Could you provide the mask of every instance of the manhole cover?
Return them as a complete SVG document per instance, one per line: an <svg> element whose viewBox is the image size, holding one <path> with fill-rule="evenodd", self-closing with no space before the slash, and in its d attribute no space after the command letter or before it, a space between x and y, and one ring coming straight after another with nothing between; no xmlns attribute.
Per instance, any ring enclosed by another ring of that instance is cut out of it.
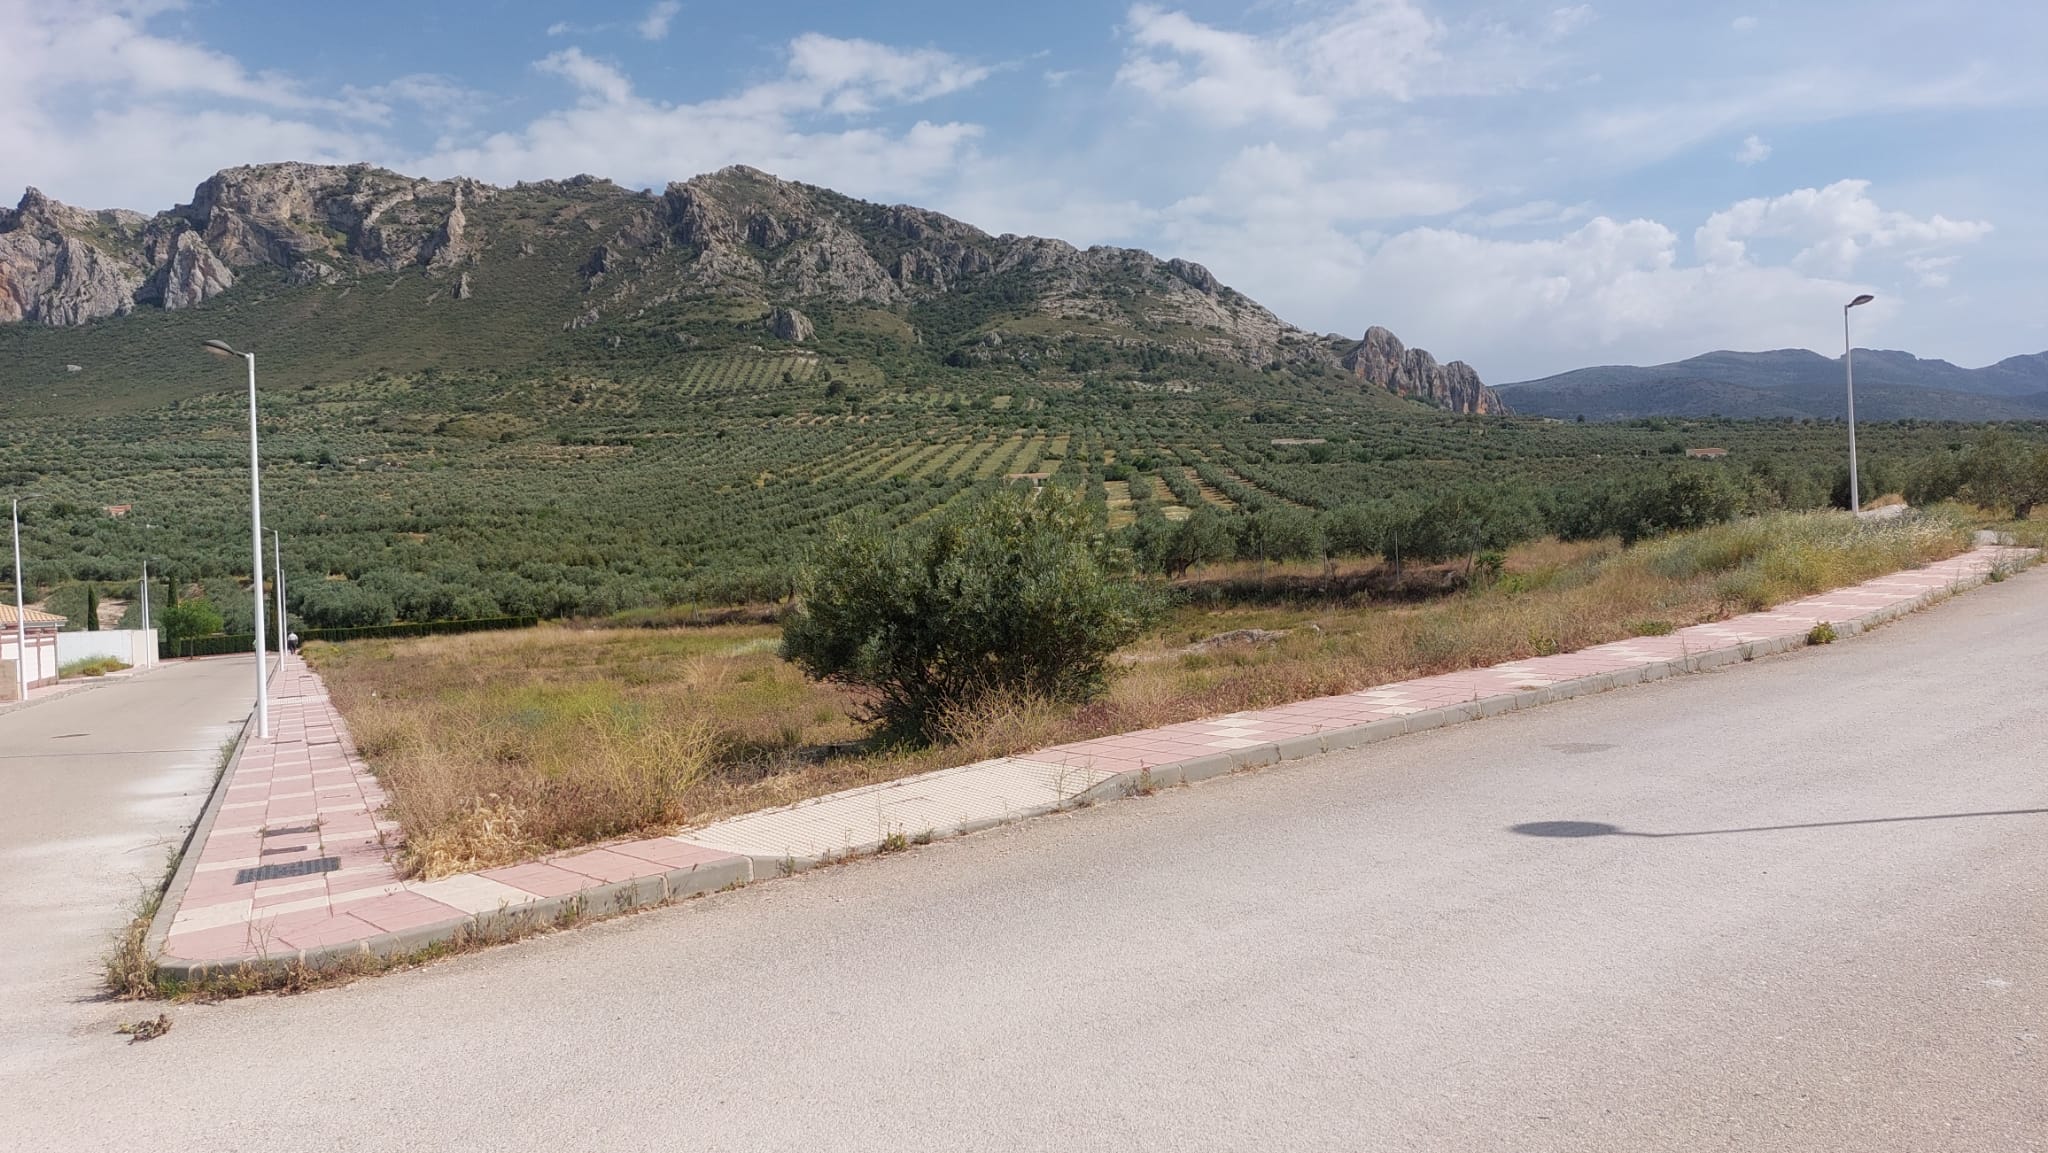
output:
<svg viewBox="0 0 2048 1153"><path fill-rule="evenodd" d="M261 881L313 875L336 871L342 866L338 857L323 857L290 863L273 864L241 869L236 874L234 884L238 885Z"/></svg>

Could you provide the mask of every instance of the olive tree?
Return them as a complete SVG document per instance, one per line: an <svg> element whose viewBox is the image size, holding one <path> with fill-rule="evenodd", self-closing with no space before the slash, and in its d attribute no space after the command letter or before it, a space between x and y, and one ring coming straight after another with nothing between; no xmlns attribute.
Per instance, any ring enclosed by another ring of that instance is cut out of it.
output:
<svg viewBox="0 0 2048 1153"><path fill-rule="evenodd" d="M1127 557L1109 543L1078 493L1050 485L1042 490L1007 489L925 527L894 532L870 521L838 532L815 553L799 578L797 607L784 626L782 654L811 676L855 686L869 697L869 718L897 737L931 740L951 711L1005 693L1077 702L1098 693L1108 679L1110 654L1142 632L1156 603L1150 591L1130 578Z"/></svg>

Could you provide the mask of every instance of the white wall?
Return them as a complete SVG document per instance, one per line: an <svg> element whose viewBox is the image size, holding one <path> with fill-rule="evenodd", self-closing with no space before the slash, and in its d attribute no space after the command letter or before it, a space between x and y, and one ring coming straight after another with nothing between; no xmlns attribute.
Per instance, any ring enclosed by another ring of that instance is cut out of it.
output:
<svg viewBox="0 0 2048 1153"><path fill-rule="evenodd" d="M157 645L155 631L132 630L67 631L57 634L56 660L61 666L84 658L111 657L137 669L150 668L156 663Z"/></svg>
<svg viewBox="0 0 2048 1153"><path fill-rule="evenodd" d="M56 635L53 631L30 628L28 632L29 651L27 660L29 681L32 686L56 680L59 660L55 644L50 640ZM12 663L20 659L16 629L0 627L0 661L10 662L8 672L9 677L18 676Z"/></svg>

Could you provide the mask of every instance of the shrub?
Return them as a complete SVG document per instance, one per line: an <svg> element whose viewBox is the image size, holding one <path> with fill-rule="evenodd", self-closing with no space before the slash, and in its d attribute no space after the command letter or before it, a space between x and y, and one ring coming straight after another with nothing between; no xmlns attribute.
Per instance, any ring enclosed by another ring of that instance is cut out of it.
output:
<svg viewBox="0 0 2048 1153"><path fill-rule="evenodd" d="M2036 505L2048 500L2048 450L2021 441L2000 428L1986 432L1966 453L1961 466L1964 484L1961 492L1973 502L1986 508L2011 509L2015 520L2027 520Z"/></svg>
<svg viewBox="0 0 2048 1153"><path fill-rule="evenodd" d="M1195 509L1189 517L1179 523L1165 541L1159 567L1169 575L1178 577L1195 565L1230 558L1234 549L1234 538L1230 525L1222 515L1205 505Z"/></svg>
<svg viewBox="0 0 2048 1153"><path fill-rule="evenodd" d="M1104 541L1079 494L1051 486L1037 492L1004 490L937 524L905 535L870 523L839 533L820 550L801 577L798 607L784 626L783 655L815 678L842 682L869 694L868 720L880 722L891 735L927 740L937 737L948 713L1002 694L1032 695L1066 702L1094 696L1107 679L1109 653L1139 635L1152 614L1155 598L1128 578L1124 558Z"/></svg>
<svg viewBox="0 0 2048 1153"><path fill-rule="evenodd" d="M222 614L205 598L195 598L178 602L163 609L158 621L168 640L177 641L218 634L225 628Z"/></svg>

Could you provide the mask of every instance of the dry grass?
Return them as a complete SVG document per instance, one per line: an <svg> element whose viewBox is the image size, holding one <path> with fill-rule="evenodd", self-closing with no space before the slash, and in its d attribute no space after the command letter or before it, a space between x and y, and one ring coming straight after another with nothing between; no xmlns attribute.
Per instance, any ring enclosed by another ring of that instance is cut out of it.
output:
<svg viewBox="0 0 2048 1153"><path fill-rule="evenodd" d="M950 719L946 743L926 749L863 748L853 698L835 687L810 684L777 657L774 626L740 625L685 630L538 630L308 647L361 745L393 795L410 873L430 875L506 863L576 844L686 825L854 786L1068 741L1356 689L1417 676L1570 650L1725 617L1955 554L1968 546L1969 531L1955 514L1860 524L1843 514L1775 515L1620 549L1615 544L1542 542L1513 551L1498 583L1426 604L1383 608L1184 608L1126 655L1128 666L1103 698L1080 709L1037 701L995 701ZM1245 627L1288 631L1275 644L1197 653L1182 651L1200 638Z"/></svg>

